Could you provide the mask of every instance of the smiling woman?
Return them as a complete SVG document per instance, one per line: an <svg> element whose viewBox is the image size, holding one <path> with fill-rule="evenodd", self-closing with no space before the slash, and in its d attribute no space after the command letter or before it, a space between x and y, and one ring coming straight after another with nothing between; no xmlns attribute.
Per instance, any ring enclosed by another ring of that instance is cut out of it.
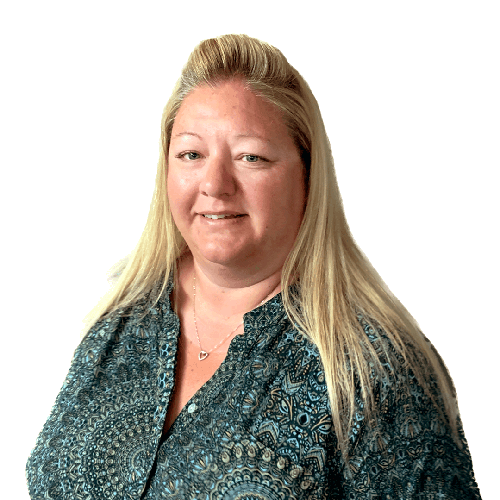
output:
<svg viewBox="0 0 500 500"><path fill-rule="evenodd" d="M244 35L228 35L201 42L194 50L163 113L161 150L155 191L146 228L133 254L118 268L116 285L89 314L86 335L76 350L68 376L26 466L31 498L154 499L158 498L289 499L323 498L350 499L480 499L448 371L409 313L391 293L354 242L345 219L328 142L317 103L305 81L276 48Z"/></svg>

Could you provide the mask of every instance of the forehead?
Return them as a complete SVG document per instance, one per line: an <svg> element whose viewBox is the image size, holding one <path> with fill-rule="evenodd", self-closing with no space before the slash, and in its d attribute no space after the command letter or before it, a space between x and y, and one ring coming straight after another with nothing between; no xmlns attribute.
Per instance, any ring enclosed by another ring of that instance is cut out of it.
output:
<svg viewBox="0 0 500 500"><path fill-rule="evenodd" d="M179 132L181 128L189 127L206 128L208 133L212 127L220 127L240 133L252 133L260 135L288 135L288 131L279 108L262 97L257 95L245 86L244 82L240 80L224 81L213 88L207 85L197 87L188 94L182 102L173 124L173 132Z"/></svg>

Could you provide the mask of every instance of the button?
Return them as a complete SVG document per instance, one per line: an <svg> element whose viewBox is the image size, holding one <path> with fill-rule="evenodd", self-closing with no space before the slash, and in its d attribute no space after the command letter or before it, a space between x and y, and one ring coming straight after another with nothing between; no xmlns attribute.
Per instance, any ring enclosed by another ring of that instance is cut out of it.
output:
<svg viewBox="0 0 500 500"><path fill-rule="evenodd" d="M192 413L196 411L197 407L195 403L191 403L193 404L190 404L187 411L189 412L187 413Z"/></svg>

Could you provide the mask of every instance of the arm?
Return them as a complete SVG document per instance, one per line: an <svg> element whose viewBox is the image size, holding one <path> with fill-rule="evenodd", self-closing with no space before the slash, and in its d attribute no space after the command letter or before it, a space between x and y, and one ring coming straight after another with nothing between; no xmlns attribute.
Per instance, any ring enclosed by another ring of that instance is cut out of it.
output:
<svg viewBox="0 0 500 500"><path fill-rule="evenodd" d="M367 422L360 418L359 427L353 430L351 457L344 469L343 484L345 498L353 499L422 500L479 500L480 496L473 472L471 458L461 424L459 421L459 445L455 442L450 429L441 423L436 410L410 371L407 377L399 374L379 383L378 402L379 415L376 422L377 430L371 430Z"/></svg>

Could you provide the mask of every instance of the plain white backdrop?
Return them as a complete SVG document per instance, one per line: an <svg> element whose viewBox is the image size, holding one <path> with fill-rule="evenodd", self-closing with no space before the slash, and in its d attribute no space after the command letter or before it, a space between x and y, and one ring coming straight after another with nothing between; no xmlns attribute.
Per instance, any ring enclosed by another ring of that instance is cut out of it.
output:
<svg viewBox="0 0 500 500"><path fill-rule="evenodd" d="M443 357L456 384L460 409L477 479L484 499L497 498L493 455L499 445L496 423L499 407L495 389L499 329L498 198L500 87L498 50L500 42L495 2L428 1L286 2L120 2L103 0L82 2L12 2L0 10L1 73L0 91L2 259L2 369L3 489L6 498L27 499L24 465L64 380L74 351L80 340L81 320L107 289L106 272L114 263L132 250L144 227L153 191L158 157L161 113L190 51L203 39L227 33L245 33L276 45L307 80L319 103L331 144L345 209L355 239L398 298L408 308Z"/></svg>

